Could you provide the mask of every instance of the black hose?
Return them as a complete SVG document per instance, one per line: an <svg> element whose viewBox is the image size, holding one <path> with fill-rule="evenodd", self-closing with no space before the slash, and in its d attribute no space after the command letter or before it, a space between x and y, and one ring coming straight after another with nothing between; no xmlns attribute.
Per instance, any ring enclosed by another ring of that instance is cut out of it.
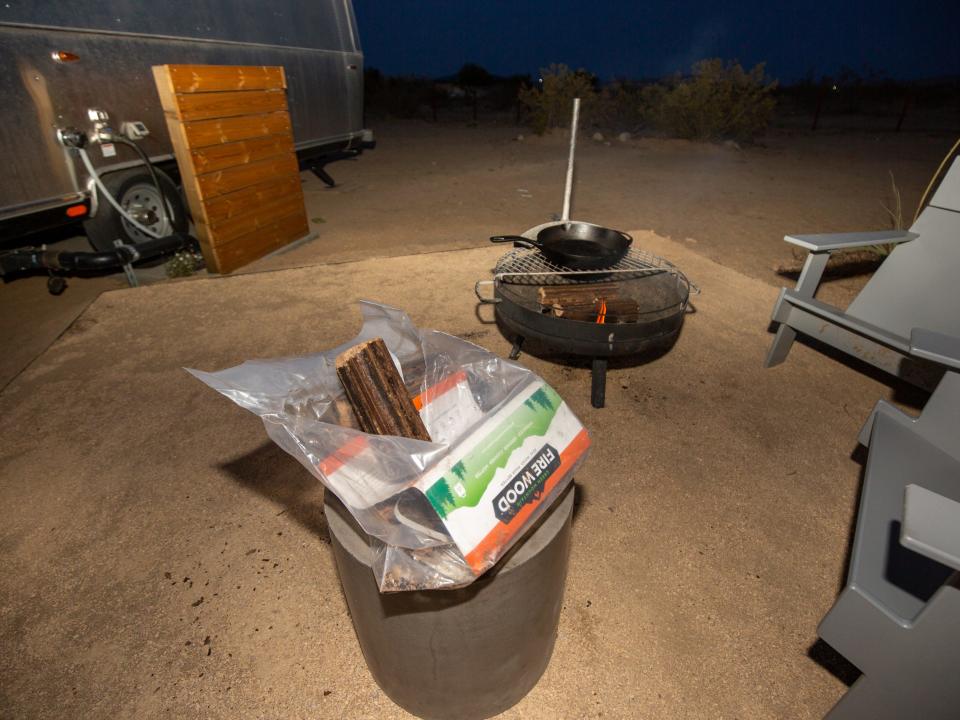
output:
<svg viewBox="0 0 960 720"><path fill-rule="evenodd" d="M132 245L122 245L112 250L100 252L61 252L48 250L26 249L11 252L0 256L0 275L40 269L76 271L103 270L177 251L187 247L196 247L196 240L187 233L175 233L164 237L151 239Z"/></svg>
<svg viewBox="0 0 960 720"><path fill-rule="evenodd" d="M133 149L140 157L143 163L146 167L159 194L161 205L161 229L163 218L168 218L168 223L171 231L174 227L173 222L173 218L168 216L170 211L167 202L165 192L155 168L149 157L139 145L122 135L111 135L111 141L120 143Z"/></svg>

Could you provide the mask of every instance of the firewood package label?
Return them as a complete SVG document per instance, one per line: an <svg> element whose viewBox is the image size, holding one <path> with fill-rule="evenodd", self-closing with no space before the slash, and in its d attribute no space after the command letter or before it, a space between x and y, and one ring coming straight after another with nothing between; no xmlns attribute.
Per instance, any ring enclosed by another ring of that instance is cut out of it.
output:
<svg viewBox="0 0 960 720"><path fill-rule="evenodd" d="M531 517L537 515L541 504L553 498L571 479L571 471L588 449L590 441L586 431L561 398L549 385L537 378L470 432L448 454L422 477L417 486L426 496L469 565L478 574L491 567L490 559L498 557L514 537L528 527Z"/></svg>

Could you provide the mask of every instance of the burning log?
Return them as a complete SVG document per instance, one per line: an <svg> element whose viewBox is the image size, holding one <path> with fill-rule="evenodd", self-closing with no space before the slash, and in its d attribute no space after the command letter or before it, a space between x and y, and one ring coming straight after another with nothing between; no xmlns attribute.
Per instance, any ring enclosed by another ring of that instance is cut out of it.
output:
<svg viewBox="0 0 960 720"><path fill-rule="evenodd" d="M565 285L555 285L541 286L538 290L538 301L544 308L550 308L557 317L562 317L565 310L572 310L576 308L590 308L596 305L602 300L609 300L619 297L619 287L617 282L601 282L599 283L585 283Z"/></svg>
<svg viewBox="0 0 960 720"><path fill-rule="evenodd" d="M396 435L430 442L430 437L407 391L403 381L382 338L375 338L352 347L336 357L336 370L361 429L369 433L383 435Z"/></svg>
<svg viewBox="0 0 960 720"><path fill-rule="evenodd" d="M628 297L621 297L621 284L614 282L584 283L567 285L543 286L538 289L538 300L544 311L549 311L553 316L580 321L604 323L631 322L636 320L639 310L637 301Z"/></svg>
<svg viewBox="0 0 960 720"><path fill-rule="evenodd" d="M636 322L638 318L639 308L637 301L627 298L618 298L616 299L602 299L591 306L585 307L581 306L577 307L555 309L553 315L571 320L606 324Z"/></svg>

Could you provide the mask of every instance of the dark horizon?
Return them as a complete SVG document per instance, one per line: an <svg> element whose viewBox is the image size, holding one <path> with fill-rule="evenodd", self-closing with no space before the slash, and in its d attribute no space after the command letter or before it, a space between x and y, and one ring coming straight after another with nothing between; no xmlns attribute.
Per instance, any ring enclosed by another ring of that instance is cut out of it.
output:
<svg viewBox="0 0 960 720"><path fill-rule="evenodd" d="M765 61L768 75L786 83L837 75L844 66L867 78L872 73L895 80L921 80L960 76L960 45L953 36L960 19L960 3L926 2L920 10L902 2L853 2L840 7L808 2L784 6L752 0L722 9L704 0L682 0L672 3L613 2L592 4L571 1L510 3L497 0L481 4L427 0L384 3L373 0L356 0L354 4L366 65L389 75L409 75L435 78L453 75L466 63L474 63L499 76L534 74L553 62L590 71L605 81L613 78L656 79L679 72L686 73L695 61L709 57L737 60L748 68ZM581 40L565 41L572 27Z"/></svg>

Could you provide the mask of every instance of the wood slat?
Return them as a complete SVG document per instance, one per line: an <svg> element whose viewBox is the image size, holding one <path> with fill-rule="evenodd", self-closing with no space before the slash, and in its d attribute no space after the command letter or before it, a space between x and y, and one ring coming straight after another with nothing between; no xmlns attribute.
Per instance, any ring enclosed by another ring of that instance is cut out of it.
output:
<svg viewBox="0 0 960 720"><path fill-rule="evenodd" d="M298 176L269 177L262 182L225 195L213 198L206 203L206 224L213 229L226 222L255 213L259 206L276 196L285 196L295 193L302 197L301 184L299 175Z"/></svg>
<svg viewBox="0 0 960 720"><path fill-rule="evenodd" d="M174 93L186 93L263 90L281 90L287 88L283 67L257 66L171 65L169 73Z"/></svg>
<svg viewBox="0 0 960 720"><path fill-rule="evenodd" d="M258 183L270 177L298 173L298 164L295 156L290 155L234 167L196 177L196 183L200 198L205 202L214 197L226 194Z"/></svg>
<svg viewBox="0 0 960 720"><path fill-rule="evenodd" d="M303 212L299 211L268 226L220 245L215 245L213 249L216 259L217 272L228 273L285 245L308 234L309 227Z"/></svg>
<svg viewBox="0 0 960 720"><path fill-rule="evenodd" d="M277 90L254 92L222 92L212 93L178 94L176 116L184 122L206 119L248 115L278 111L287 109L285 92Z"/></svg>
<svg viewBox="0 0 960 720"><path fill-rule="evenodd" d="M303 206L303 198L301 192L284 196L274 197L270 201L256 207L253 212L229 220L209 229L210 241L218 246L231 241L258 230L268 227L283 218L302 210Z"/></svg>
<svg viewBox="0 0 960 720"><path fill-rule="evenodd" d="M269 136L191 150L195 172L199 175L232 167L251 163L282 155L289 155L295 152L292 139L289 135Z"/></svg>
<svg viewBox="0 0 960 720"><path fill-rule="evenodd" d="M274 112L272 113L188 122L183 124L185 136L191 148L198 148L225 143L235 142L263 136L285 134L292 138L292 130L288 112Z"/></svg>

